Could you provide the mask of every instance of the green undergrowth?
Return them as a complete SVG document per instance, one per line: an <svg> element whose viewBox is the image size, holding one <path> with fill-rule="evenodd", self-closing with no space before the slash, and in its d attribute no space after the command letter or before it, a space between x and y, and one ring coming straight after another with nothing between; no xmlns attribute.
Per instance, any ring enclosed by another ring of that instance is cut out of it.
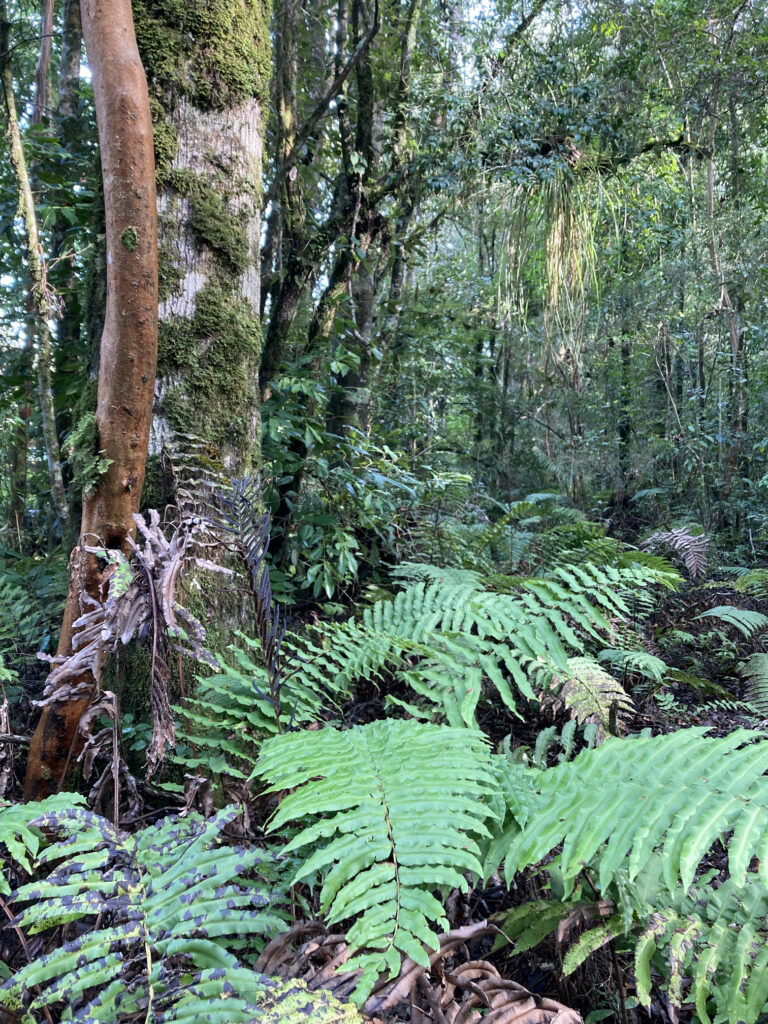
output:
<svg viewBox="0 0 768 1024"><path fill-rule="evenodd" d="M499 957L515 972L533 957L552 958L562 979L600 970L610 948L633 983L635 1005L649 1009L658 998L696 1024L759 1024L768 1009L768 855L768 742L759 717L768 671L762 646L768 615L758 607L761 573L730 570L726 587L688 581L668 559L611 539L552 495L532 496L489 524L439 523L444 549L464 538L442 565L424 557L390 568L351 616L291 627L284 637L266 566L260 491L241 485L220 523L232 551L240 550L257 596L256 639L243 632L175 710L179 730L166 794L181 793L183 774L210 797L208 820L185 812L123 832L62 796L43 812L25 804L0 810L0 842L5 844L4 891L22 932L52 937L69 922L80 922L77 935L27 962L13 954L0 991L0 1004L32 1021L69 999L63 1018L105 1022L154 1007L162 1020L257 1020L282 998L281 984L258 973L258 955L293 919L317 916L348 943L346 990L359 1008L377 1006L375 992L397 977L406 961L424 968L452 923L448 907L456 900L479 901L489 882L507 891L493 953L472 950L469 955ZM696 688L694 666L678 664L680 649L698 649L735 667L734 685L723 676L720 697ZM309 1020L354 1019L355 1009L306 992ZM599 980L585 1011L617 1006L616 990ZM133 711L124 736L137 753L149 736ZM712 720L693 727L681 711L691 693ZM419 535L432 555L433 523ZM132 963L132 983L125 988L125 963ZM215 1007L232 996L224 1017ZM221 807L236 796L241 810Z"/></svg>

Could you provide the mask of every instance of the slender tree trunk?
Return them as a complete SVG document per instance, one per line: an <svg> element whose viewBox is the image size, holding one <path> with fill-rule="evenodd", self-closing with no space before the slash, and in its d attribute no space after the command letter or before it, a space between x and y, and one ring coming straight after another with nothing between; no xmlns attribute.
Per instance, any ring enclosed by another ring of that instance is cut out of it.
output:
<svg viewBox="0 0 768 1024"><path fill-rule="evenodd" d="M743 345L744 332L726 282L719 254L719 240L716 229L714 207L714 176L715 170L714 155L717 131L720 120L719 105L720 101L721 77L718 71L710 98L710 111L707 168L706 198L708 229L708 245L710 268L720 290L719 309L726 317L730 346L730 428L731 434L723 481L727 493L730 488L733 475L742 455L745 429L746 401L746 386ZM712 43L716 44L714 24L712 30Z"/></svg>
<svg viewBox="0 0 768 1024"><path fill-rule="evenodd" d="M65 0L63 12L63 26L58 84L59 95L56 113L58 135L64 148L71 152L79 129L75 117L77 106L77 91L80 81L80 69L82 45L82 31L79 0ZM52 256L58 263L53 279L60 296L60 314L57 326L57 337L60 351L70 351L79 338L80 328L79 305L73 268L72 254L66 254L66 240L69 224L65 217L59 216L55 222L52 235Z"/></svg>
<svg viewBox="0 0 768 1024"><path fill-rule="evenodd" d="M267 292L273 296L273 312L261 359L260 383L262 401L268 397L271 380L279 368L291 328L295 319L304 290L302 275L296 275L296 268L300 267L305 218L300 174L294 172L282 176L278 196L274 201L268 224L263 256L264 285L262 292L262 311ZM277 9L274 94L275 122L275 166L278 170L289 158L294 148L298 127L298 45L299 17L303 12L299 0L284 0ZM284 271L288 275L285 288L281 289L277 284Z"/></svg>
<svg viewBox="0 0 768 1024"><path fill-rule="evenodd" d="M38 390L53 507L59 520L64 527L68 520L69 513L62 475L51 378L51 358L52 340L48 322L50 315L46 278L46 266L43 258L35 206L25 159L16 109L8 44L8 21L6 3L0 4L0 59L6 111L6 121L11 165L16 176L20 211L24 221L31 301L37 344L37 366Z"/></svg>
<svg viewBox="0 0 768 1024"><path fill-rule="evenodd" d="M95 556L85 550L90 545L127 551L126 539L133 531L143 483L151 417L157 348L157 219L151 118L145 76L136 47L130 0L82 0L83 30L92 74L100 144L105 198L107 263L107 304L101 345L96 420L99 448L111 463L93 492L84 494L80 541L70 560L70 588L57 652L63 657L71 653L75 623L88 601L104 602L106 581ZM77 682L77 695L63 694L62 700L46 705L31 743L25 787L26 799L39 798L61 785L78 744L77 726L101 680L90 673Z"/></svg>
<svg viewBox="0 0 768 1024"><path fill-rule="evenodd" d="M9 524L18 538L21 547L21 529L26 506L28 443L28 423L31 412L30 396L28 392L18 411L18 424L12 444L10 459L10 497ZM43 0L41 14L41 44L35 74L35 88L32 119L33 123L40 123L44 112L50 110L50 66L53 20L53 0ZM34 321L31 320L28 327L25 348L26 363L31 371L33 365L34 343ZM51 254L57 255L55 244Z"/></svg>
<svg viewBox="0 0 768 1024"><path fill-rule="evenodd" d="M51 94L50 69L52 46L54 0L42 0L41 11L41 42L38 60L35 71L35 93L32 118L33 123L40 123L44 117L49 117L51 113Z"/></svg>

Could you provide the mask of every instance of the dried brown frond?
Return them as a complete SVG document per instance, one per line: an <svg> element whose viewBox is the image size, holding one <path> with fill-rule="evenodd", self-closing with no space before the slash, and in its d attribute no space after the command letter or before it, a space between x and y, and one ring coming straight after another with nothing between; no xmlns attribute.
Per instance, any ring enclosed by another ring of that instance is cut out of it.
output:
<svg viewBox="0 0 768 1024"><path fill-rule="evenodd" d="M655 532L640 545L642 549L653 553L663 550L669 550L680 559L692 580L702 577L706 574L709 539L705 534L693 534L689 527L681 527L672 530Z"/></svg>
<svg viewBox="0 0 768 1024"><path fill-rule="evenodd" d="M406 958L398 977L375 986L363 1009L371 1020L386 1014L405 1002L409 1002L412 1024L474 1024L481 1021L493 1024L581 1024L582 1018L578 1013L555 1000L535 994L516 982L502 977L489 961L469 959L467 943L498 934L498 928L484 920L455 929L441 936L438 951L428 950L429 969ZM318 921L298 925L270 942L255 965L258 971L286 978L302 977L309 989L328 988L339 998L347 998L354 989L359 973L338 971L350 955L344 935L331 933ZM456 958L466 958L457 964L453 962Z"/></svg>

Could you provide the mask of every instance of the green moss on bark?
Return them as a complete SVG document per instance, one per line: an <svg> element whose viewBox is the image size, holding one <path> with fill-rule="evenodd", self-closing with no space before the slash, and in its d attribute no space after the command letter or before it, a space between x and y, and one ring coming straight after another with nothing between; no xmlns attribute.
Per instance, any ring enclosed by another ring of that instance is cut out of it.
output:
<svg viewBox="0 0 768 1024"><path fill-rule="evenodd" d="M185 96L201 109L212 110L234 105L255 96L264 103L270 74L269 3L262 0L133 0L133 10L137 39L151 90L159 98Z"/></svg>
<svg viewBox="0 0 768 1024"><path fill-rule="evenodd" d="M248 266L251 257L247 235L238 217L229 211L223 193L223 183L218 183L218 189L202 175L188 169L170 172L167 184L190 202L191 226L199 238L227 262L230 268L238 274L242 274Z"/></svg>
<svg viewBox="0 0 768 1024"><path fill-rule="evenodd" d="M173 246L166 243L160 246L158 252L158 282L159 290L158 294L159 302L162 303L178 292L184 277L184 273L179 261L179 257Z"/></svg>
<svg viewBox="0 0 768 1024"><path fill-rule="evenodd" d="M128 251L133 252L135 249L139 241L139 234L137 228L130 226L123 230L120 236L121 243Z"/></svg>
<svg viewBox="0 0 768 1024"><path fill-rule="evenodd" d="M204 437L222 450L246 451L249 445L254 402L254 380L261 347L260 325L249 304L222 281L214 279L206 284L195 296L196 310L193 319L175 318L160 326L158 373L169 381L159 411L175 431Z"/></svg>
<svg viewBox="0 0 768 1024"><path fill-rule="evenodd" d="M150 96L150 105L153 127L153 135L156 177L159 186L164 183L173 161L177 154L179 141L177 129L168 119L162 105L155 96Z"/></svg>
<svg viewBox="0 0 768 1024"><path fill-rule="evenodd" d="M269 0L132 0L136 34L149 85L154 128L157 177L163 199L161 237L166 239L159 253L160 300L165 302L183 291L190 269L208 280L194 296L194 315L189 319L179 317L160 325L158 375L162 382L162 397L155 412L176 432L202 436L231 457L240 472L259 448L254 418L258 413L257 375L261 344L261 328L249 301L240 295L244 276L258 259L246 230L260 208L260 181L245 180L237 162L230 169L219 152L202 152L192 167L179 168L190 154L180 152L179 123L213 125L216 112L254 100L265 109L271 70ZM176 252L176 245L186 249L191 241L200 245L201 253ZM205 122L198 113L215 115ZM153 489L162 498L160 486Z"/></svg>

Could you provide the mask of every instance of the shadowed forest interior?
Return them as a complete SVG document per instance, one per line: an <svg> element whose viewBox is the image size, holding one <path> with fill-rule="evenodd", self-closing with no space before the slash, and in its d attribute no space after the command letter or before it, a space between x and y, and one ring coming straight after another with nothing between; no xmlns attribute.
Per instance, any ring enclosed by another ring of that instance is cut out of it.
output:
<svg viewBox="0 0 768 1024"><path fill-rule="evenodd" d="M0 1024L368 1023L373 1024L767 1024L768 993L768 4L762 0L153 0L0 0L3 151L0 180Z"/></svg>

